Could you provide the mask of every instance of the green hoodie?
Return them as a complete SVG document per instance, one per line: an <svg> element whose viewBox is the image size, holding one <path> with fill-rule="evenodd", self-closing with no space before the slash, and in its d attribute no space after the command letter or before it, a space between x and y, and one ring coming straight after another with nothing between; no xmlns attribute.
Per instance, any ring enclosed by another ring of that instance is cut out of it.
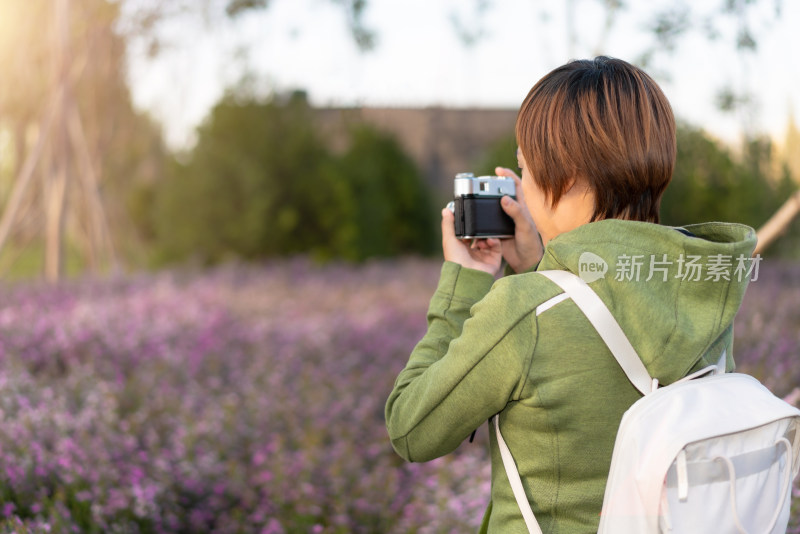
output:
<svg viewBox="0 0 800 534"><path fill-rule="evenodd" d="M386 424L393 447L407 461L426 461L449 453L486 420L499 412L502 433L513 455L537 520L545 534L596 532L616 431L624 411L640 397L590 323L570 300L558 301L538 316L536 308L562 292L556 285L534 271L497 280L488 274L445 262L439 284L428 309L428 331L413 351L386 404ZM653 224L612 219L587 224L551 240L536 270L565 270L581 275L610 308L650 373L665 385L716 361L726 350L728 370L732 370L732 323L757 262L750 259L756 241L753 229L737 224L715 223L687 226L685 231ZM492 494L481 531L501 534L527 532L502 465L495 437L491 431Z"/></svg>

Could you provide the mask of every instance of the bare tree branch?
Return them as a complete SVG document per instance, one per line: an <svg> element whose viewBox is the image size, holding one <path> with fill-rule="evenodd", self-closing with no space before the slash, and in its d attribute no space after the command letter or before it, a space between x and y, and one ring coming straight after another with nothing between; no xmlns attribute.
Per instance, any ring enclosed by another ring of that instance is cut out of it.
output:
<svg viewBox="0 0 800 534"><path fill-rule="evenodd" d="M793 220L800 212L800 191L796 191L779 209L757 232L757 245L754 254L759 254L764 252L780 235L784 233Z"/></svg>

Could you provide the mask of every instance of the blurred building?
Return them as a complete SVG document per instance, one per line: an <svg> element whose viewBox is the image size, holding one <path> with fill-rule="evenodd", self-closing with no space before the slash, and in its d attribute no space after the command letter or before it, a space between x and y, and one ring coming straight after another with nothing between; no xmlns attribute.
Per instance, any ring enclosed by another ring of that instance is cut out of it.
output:
<svg viewBox="0 0 800 534"><path fill-rule="evenodd" d="M333 149L343 149L347 137L344 133L348 124L356 122L365 122L395 136L407 152L416 162L430 186L444 197L452 196L452 179L457 172L489 172L491 169L475 169L471 167L481 161L491 147L500 140L513 135L517 109L456 109L433 107L429 108L330 108L317 110L321 129Z"/></svg>

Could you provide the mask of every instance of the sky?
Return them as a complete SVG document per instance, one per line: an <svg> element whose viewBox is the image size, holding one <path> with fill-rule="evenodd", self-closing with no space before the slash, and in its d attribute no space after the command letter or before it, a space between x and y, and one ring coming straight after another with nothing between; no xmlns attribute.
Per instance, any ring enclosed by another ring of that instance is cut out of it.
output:
<svg viewBox="0 0 800 534"><path fill-rule="evenodd" d="M703 128L724 141L735 144L744 130L768 134L781 141L790 113L800 117L800 0L761 0L747 8L750 28L758 43L754 53L737 54L733 43L740 24L735 17L719 15L719 7L727 0L628 0L607 32L602 0L529 1L525 0L368 0L363 23L376 34L376 45L372 51L359 51L349 31L346 12L333 0L272 0L266 10L254 11L233 20L212 13L204 24L196 20L175 20L163 28L165 50L153 60L133 48L129 68L135 105L163 122L167 143L174 148L190 148L195 139L194 131L227 88L235 84L246 70L254 74L263 91L306 90L314 106L462 107L517 108L533 84L547 72L573 58L593 57L599 52L633 62L657 42L649 29L658 8L690 6L691 19L715 26L718 37L712 41L700 30L688 31L671 51L657 46L647 70L659 82L679 118ZM715 104L715 96L725 85L754 95L753 105L745 111L722 113ZM457 36L459 26L479 35L476 43L469 47ZM567 24L567 5L572 4L573 24Z"/></svg>

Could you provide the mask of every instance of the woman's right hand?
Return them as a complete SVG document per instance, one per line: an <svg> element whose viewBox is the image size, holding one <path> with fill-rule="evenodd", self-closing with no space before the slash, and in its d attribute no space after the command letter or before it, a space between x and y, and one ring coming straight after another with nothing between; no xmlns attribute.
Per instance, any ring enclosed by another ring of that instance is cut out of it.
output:
<svg viewBox="0 0 800 534"><path fill-rule="evenodd" d="M513 220L515 224L515 234L513 238L501 240L502 254L509 265L517 274L527 271L539 263L543 254L543 243L526 204L520 178L509 168L496 167L495 171L496 175L510 177L514 179L516 186L516 200L507 196L502 198L501 203L502 208Z"/></svg>

